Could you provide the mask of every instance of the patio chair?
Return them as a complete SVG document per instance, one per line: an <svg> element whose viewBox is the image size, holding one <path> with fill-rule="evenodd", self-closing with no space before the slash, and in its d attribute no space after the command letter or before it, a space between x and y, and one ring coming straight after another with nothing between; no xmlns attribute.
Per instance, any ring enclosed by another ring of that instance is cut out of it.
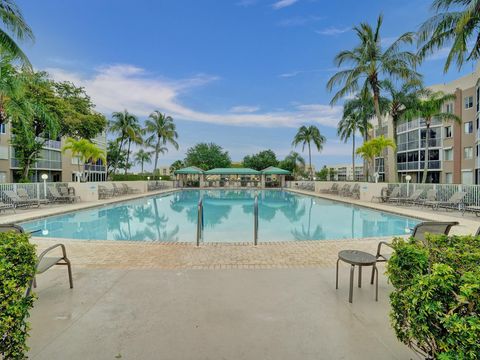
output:
<svg viewBox="0 0 480 360"><path fill-rule="evenodd" d="M386 201L387 202L394 202L398 203L398 202L403 200L405 198L400 196L401 195L400 191L400 187L395 187L389 195L387 196Z"/></svg>
<svg viewBox="0 0 480 360"><path fill-rule="evenodd" d="M39 205L38 201L29 199L23 199L15 192L11 190L4 190L3 192L5 196L9 199L10 203L14 205L15 208L26 207L34 206L35 204L38 208L40 206Z"/></svg>
<svg viewBox="0 0 480 360"><path fill-rule="evenodd" d="M15 207L14 205L9 203L5 203L2 201L0 201L0 212L2 211L6 212L7 209L12 209L15 214L16 212Z"/></svg>
<svg viewBox="0 0 480 360"><path fill-rule="evenodd" d="M434 189L431 189L427 190L425 198L419 198L415 203L415 205L424 206L425 206L425 203L428 202L436 201L437 193L438 192Z"/></svg>
<svg viewBox="0 0 480 360"><path fill-rule="evenodd" d="M422 195L424 191L423 189L417 189L409 196L400 200L401 203L406 205L409 204L413 205L414 204L419 200Z"/></svg>
<svg viewBox="0 0 480 360"><path fill-rule="evenodd" d="M27 201L38 202L38 204L46 204L48 203L48 199L32 199L26 190L26 189L19 187L17 189L17 195L23 200Z"/></svg>
<svg viewBox="0 0 480 360"><path fill-rule="evenodd" d="M360 198L360 183L359 185L358 183L354 185L352 189L348 192L347 196L352 197L354 197L358 199Z"/></svg>
<svg viewBox="0 0 480 360"><path fill-rule="evenodd" d="M57 186L50 186L48 188L52 201L62 203L73 202L75 201L75 197L70 195L64 195L60 194L56 187Z"/></svg>
<svg viewBox="0 0 480 360"><path fill-rule="evenodd" d="M73 193L71 193L68 187L64 185L58 185L58 189L60 194L64 196L68 196L72 198L73 200L73 202L78 201L80 200L80 196L76 196L75 193L74 188L71 188Z"/></svg>
<svg viewBox="0 0 480 360"><path fill-rule="evenodd" d="M337 184L335 183L333 183L330 188L325 189L321 189L320 192L321 193L328 193L332 191L336 188Z"/></svg>
<svg viewBox="0 0 480 360"><path fill-rule="evenodd" d="M137 194L141 191L139 189L133 188L124 183L121 184L124 190L127 194Z"/></svg>
<svg viewBox="0 0 480 360"><path fill-rule="evenodd" d="M371 201L371 202L375 202L373 201L376 200L380 203L381 202L386 202L388 198L389 195L388 191L388 187L383 187L380 192L380 195L376 195L372 196Z"/></svg>
<svg viewBox="0 0 480 360"><path fill-rule="evenodd" d="M348 197L350 193L351 189L351 185L347 184L346 183L342 189L342 191L338 194L344 197Z"/></svg>
<svg viewBox="0 0 480 360"><path fill-rule="evenodd" d="M56 265L60 265L67 266L68 271L68 275L70 288L73 288L73 281L72 276L71 263L67 256L65 246L60 243L47 248L37 257L36 270L35 274L40 274L46 271L52 267ZM19 233L23 233L25 232L23 228L15 224L2 224L0 227L0 232L6 232L11 231ZM62 254L60 257L59 255L53 256L46 256L52 251L57 248L61 248ZM35 276L27 291L27 296L30 292L32 287L36 287L36 279Z"/></svg>
<svg viewBox="0 0 480 360"><path fill-rule="evenodd" d="M112 183L113 188L114 190L114 194L115 196L126 195L127 193L124 188L119 186L115 183Z"/></svg>
<svg viewBox="0 0 480 360"><path fill-rule="evenodd" d="M106 199L114 196L114 190L112 189L108 189L106 186L102 185L98 185L98 191L99 199Z"/></svg>
<svg viewBox="0 0 480 360"><path fill-rule="evenodd" d="M437 209L441 208L448 209L455 209L459 210L461 206L466 195L466 192L464 192L460 191L455 193L446 201L427 201L425 202L425 206L429 206L433 209Z"/></svg>
<svg viewBox="0 0 480 360"><path fill-rule="evenodd" d="M448 235L452 227L460 223L456 221L452 222L432 222L423 222L416 225L413 230L411 237L412 237L420 241L425 242L427 233L432 234L441 234ZM390 258L392 254L382 253L382 247L383 245L391 248L391 244L384 241L380 241L377 247L377 251L376 256L377 262L387 262ZM371 282L373 285L374 275L373 270L372 273Z"/></svg>

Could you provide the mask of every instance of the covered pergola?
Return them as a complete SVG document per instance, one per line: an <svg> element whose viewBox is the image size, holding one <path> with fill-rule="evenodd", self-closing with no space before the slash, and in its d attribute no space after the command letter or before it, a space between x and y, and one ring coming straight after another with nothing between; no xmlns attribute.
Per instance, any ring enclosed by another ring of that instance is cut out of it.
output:
<svg viewBox="0 0 480 360"><path fill-rule="evenodd" d="M193 166L183 168L175 171L174 173L176 177L178 187L198 187L203 179L203 175L204 171L200 168Z"/></svg>
<svg viewBox="0 0 480 360"><path fill-rule="evenodd" d="M285 177L291 174L290 171L275 167L269 167L261 171L249 168L216 168L206 171L194 166L192 166L175 171L178 187L220 187L237 188L244 187L248 188L281 187L285 187Z"/></svg>

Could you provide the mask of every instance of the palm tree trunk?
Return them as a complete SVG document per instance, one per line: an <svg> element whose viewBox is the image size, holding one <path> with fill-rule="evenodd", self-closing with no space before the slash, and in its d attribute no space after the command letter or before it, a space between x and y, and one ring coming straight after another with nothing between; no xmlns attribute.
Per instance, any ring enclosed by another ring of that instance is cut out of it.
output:
<svg viewBox="0 0 480 360"><path fill-rule="evenodd" d="M141 173L143 176L144 172L144 162L142 159L141 164Z"/></svg>
<svg viewBox="0 0 480 360"><path fill-rule="evenodd" d="M355 133L353 134L352 145L352 165L353 179L354 183L356 181L355 172Z"/></svg>
<svg viewBox="0 0 480 360"><path fill-rule="evenodd" d="M378 124L378 128L381 129L382 125L382 121L380 109L379 104L379 92L375 91L374 90L373 99L374 103L375 113L377 117Z"/></svg>
<svg viewBox="0 0 480 360"><path fill-rule="evenodd" d="M365 159L363 159L363 172L364 178L363 180L364 182L368 182L369 181L368 176L369 176L369 172L368 170L369 164L367 160ZM363 142L365 143L367 140L368 142L368 132L365 132Z"/></svg>
<svg viewBox="0 0 480 360"><path fill-rule="evenodd" d="M395 145L395 149L392 149L394 155L393 160L393 166L394 178L394 182L398 182L398 169L396 152L397 138L397 129L396 124L397 126L397 122L394 118L393 121L393 141Z"/></svg>
<svg viewBox="0 0 480 360"><path fill-rule="evenodd" d="M158 159L159 155L160 141L161 140L159 136L158 138L155 150L155 157L154 170L153 177L155 180L155 175L157 171Z"/></svg>
<svg viewBox="0 0 480 360"><path fill-rule="evenodd" d="M426 183L428 173L429 153L429 136L430 122L431 121L426 119L426 143L425 148L424 163L423 174L422 183Z"/></svg>
<svg viewBox="0 0 480 360"><path fill-rule="evenodd" d="M123 145L124 137L122 136L120 140L119 149L119 154L121 154ZM118 167L118 158L117 160L114 164L112 171L113 174L115 174Z"/></svg>
<svg viewBox="0 0 480 360"><path fill-rule="evenodd" d="M127 157L126 159L125 170L124 174L127 175L128 168L129 162L130 149L131 145L131 141L129 138L128 143Z"/></svg>
<svg viewBox="0 0 480 360"><path fill-rule="evenodd" d="M313 174L311 158L311 149L310 142L308 142L309 159L309 164L310 170L309 168L310 174L310 180L314 179L313 178Z"/></svg>

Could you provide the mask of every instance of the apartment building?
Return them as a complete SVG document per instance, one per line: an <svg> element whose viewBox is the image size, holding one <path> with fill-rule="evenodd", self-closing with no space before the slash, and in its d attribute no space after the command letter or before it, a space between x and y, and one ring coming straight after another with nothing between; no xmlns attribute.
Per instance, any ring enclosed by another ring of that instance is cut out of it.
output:
<svg viewBox="0 0 480 360"><path fill-rule="evenodd" d="M354 177L353 167L352 164L339 164L335 165L327 166L329 170L329 176L330 180L339 181L352 181ZM364 171L363 164L357 165L356 163L355 170L355 181L361 181L363 178L363 173Z"/></svg>
<svg viewBox="0 0 480 360"><path fill-rule="evenodd" d="M31 181L36 182L41 181L41 174L48 174L48 181L57 182L77 181L79 172L88 172L88 181L106 181L106 166L100 161L94 164L87 164L79 163L79 159L71 156L69 151L63 153L62 149L65 139L46 140L40 155L40 159L34 163L31 169ZM11 134L10 123L0 125L0 183L17 182L20 177L20 166L19 161L15 156L15 152L10 143ZM106 135L104 132L92 140L100 147L105 150L107 145Z"/></svg>
<svg viewBox="0 0 480 360"><path fill-rule="evenodd" d="M445 183L480 184L480 131L479 127L480 105L480 69L478 65L475 71L465 76L445 84L433 85L429 87L432 91L441 91L447 94L456 94L456 100L444 104L443 111L453 113L462 119L461 123L433 119L429 132L428 172L427 183ZM421 182L425 163L426 127L423 119L417 119L410 121L404 121L397 124L397 151L389 150L387 156L376 159L376 164L380 170L380 179L385 179L391 182L403 181L407 175L411 176L413 182ZM391 119L387 119L386 124L382 129L375 128L375 136L382 134L387 137L393 137L393 127ZM395 173L394 155L397 159L397 168Z"/></svg>

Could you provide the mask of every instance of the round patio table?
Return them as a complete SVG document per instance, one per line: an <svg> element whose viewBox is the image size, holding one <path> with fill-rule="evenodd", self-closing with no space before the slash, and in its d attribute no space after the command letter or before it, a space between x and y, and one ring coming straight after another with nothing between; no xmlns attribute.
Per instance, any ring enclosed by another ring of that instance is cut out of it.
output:
<svg viewBox="0 0 480 360"><path fill-rule="evenodd" d="M338 253L338 259L336 265L336 289L338 289L338 276L339 262L340 260L351 265L350 272L349 302L352 303L353 301L353 292L354 270L355 266L359 266L358 281L358 287L361 288L362 276L362 266L372 266L375 274L375 300L378 301L378 270L376 266L377 259L374 255L362 251L354 250L343 250ZM370 283L373 284L373 276Z"/></svg>

